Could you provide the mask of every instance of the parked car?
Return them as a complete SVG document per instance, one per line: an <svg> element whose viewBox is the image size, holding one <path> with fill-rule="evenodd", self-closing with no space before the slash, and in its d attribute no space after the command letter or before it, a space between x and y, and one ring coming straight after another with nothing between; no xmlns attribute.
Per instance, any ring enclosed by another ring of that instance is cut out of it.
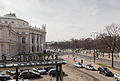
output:
<svg viewBox="0 0 120 81"><path fill-rule="evenodd" d="M2 55L2 59L5 59L7 61L11 61L15 59L16 58L13 58L7 54L3 54L5 55Z"/></svg>
<svg viewBox="0 0 120 81"><path fill-rule="evenodd" d="M43 68L33 68L33 71L39 72L41 75L47 74L47 71Z"/></svg>
<svg viewBox="0 0 120 81"><path fill-rule="evenodd" d="M75 63L74 65L79 68L83 68L83 65L79 62Z"/></svg>
<svg viewBox="0 0 120 81"><path fill-rule="evenodd" d="M10 70L6 71L6 74L13 76L16 75L16 70ZM18 72L18 76L20 73L21 72Z"/></svg>
<svg viewBox="0 0 120 81"><path fill-rule="evenodd" d="M26 66L26 62L21 62L23 63L19 63L20 66Z"/></svg>
<svg viewBox="0 0 120 81"><path fill-rule="evenodd" d="M7 64L6 63L6 67L11 67L15 66L11 63Z"/></svg>
<svg viewBox="0 0 120 81"><path fill-rule="evenodd" d="M95 70L95 69L91 64L87 64L85 67L86 69L91 70Z"/></svg>
<svg viewBox="0 0 120 81"><path fill-rule="evenodd" d="M50 77L51 76L53 76L51 77L56 76L57 71L55 70L57 69L50 69L48 73ZM65 72L63 72L63 75L65 75ZM59 74L60 76L60 71Z"/></svg>
<svg viewBox="0 0 120 81"><path fill-rule="evenodd" d="M19 63L14 63L13 66L19 66Z"/></svg>
<svg viewBox="0 0 120 81"><path fill-rule="evenodd" d="M113 77L115 75L107 68L103 67L99 67L98 69L99 73L105 75L105 76L109 76Z"/></svg>
<svg viewBox="0 0 120 81"><path fill-rule="evenodd" d="M48 68L44 68L47 72L51 69L56 69L56 67L46 67Z"/></svg>
<svg viewBox="0 0 120 81"><path fill-rule="evenodd" d="M4 74L3 71L0 71L0 74Z"/></svg>
<svg viewBox="0 0 120 81"><path fill-rule="evenodd" d="M31 66L32 65L36 65L36 63L34 62L29 62Z"/></svg>
<svg viewBox="0 0 120 81"><path fill-rule="evenodd" d="M40 73L36 72L32 70L26 70L21 72L19 77L22 78L26 79L33 78L39 78L40 77Z"/></svg>
<svg viewBox="0 0 120 81"><path fill-rule="evenodd" d="M120 81L120 73L116 73L115 75L114 73L114 76L116 80L116 81Z"/></svg>
<svg viewBox="0 0 120 81"><path fill-rule="evenodd" d="M0 64L0 68L3 68L7 66L4 64Z"/></svg>
<svg viewBox="0 0 120 81"><path fill-rule="evenodd" d="M8 75L0 74L0 81L6 81L10 79L10 75Z"/></svg>

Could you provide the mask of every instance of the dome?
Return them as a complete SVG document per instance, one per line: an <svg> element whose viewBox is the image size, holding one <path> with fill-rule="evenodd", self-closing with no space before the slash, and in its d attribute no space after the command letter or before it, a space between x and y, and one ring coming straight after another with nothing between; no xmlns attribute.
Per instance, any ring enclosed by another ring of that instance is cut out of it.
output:
<svg viewBox="0 0 120 81"><path fill-rule="evenodd" d="M4 17L16 18L16 17L15 13L8 13L10 14L5 14Z"/></svg>

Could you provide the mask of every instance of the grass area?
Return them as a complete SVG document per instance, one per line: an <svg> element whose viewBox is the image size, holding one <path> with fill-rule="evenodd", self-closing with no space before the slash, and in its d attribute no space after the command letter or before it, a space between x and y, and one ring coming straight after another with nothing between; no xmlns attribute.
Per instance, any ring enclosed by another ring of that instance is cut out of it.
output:
<svg viewBox="0 0 120 81"><path fill-rule="evenodd" d="M105 67L107 67L114 70L120 71L120 68L116 67L112 67L108 65L104 64L96 63L98 65Z"/></svg>

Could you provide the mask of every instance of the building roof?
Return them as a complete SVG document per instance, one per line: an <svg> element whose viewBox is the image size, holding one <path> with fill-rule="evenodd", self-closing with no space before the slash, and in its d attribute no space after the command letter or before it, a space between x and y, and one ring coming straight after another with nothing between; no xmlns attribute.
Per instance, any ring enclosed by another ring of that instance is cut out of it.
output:
<svg viewBox="0 0 120 81"><path fill-rule="evenodd" d="M20 20L28 23L28 22L19 18L17 18L15 13L10 13L8 14L3 15L5 16L0 16L0 18L5 19L9 19Z"/></svg>

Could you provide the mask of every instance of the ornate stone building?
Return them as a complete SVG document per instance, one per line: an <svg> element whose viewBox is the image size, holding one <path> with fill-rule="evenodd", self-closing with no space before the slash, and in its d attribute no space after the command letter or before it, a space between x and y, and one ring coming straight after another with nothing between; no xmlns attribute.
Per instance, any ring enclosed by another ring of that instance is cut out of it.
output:
<svg viewBox="0 0 120 81"><path fill-rule="evenodd" d="M45 50L46 33L46 25L44 24L42 25L42 29L35 27L30 26L28 22L24 20L17 18L15 14L13 13L9 13L11 14L6 14L2 17L0 17L0 57L4 54L9 54L7 55L13 56L17 54L24 53L39 53L44 51L42 50Z"/></svg>

